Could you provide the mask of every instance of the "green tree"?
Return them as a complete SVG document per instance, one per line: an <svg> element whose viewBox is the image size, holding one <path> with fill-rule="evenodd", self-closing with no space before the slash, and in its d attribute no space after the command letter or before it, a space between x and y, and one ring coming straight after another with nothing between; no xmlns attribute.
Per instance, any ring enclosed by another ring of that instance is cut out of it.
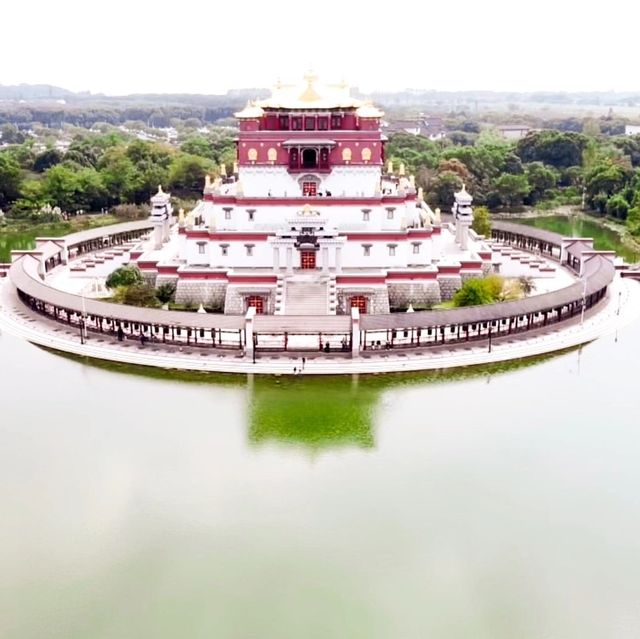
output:
<svg viewBox="0 0 640 639"><path fill-rule="evenodd" d="M24 142L25 138L24 134L20 131L16 125L12 123L5 123L0 126L0 139L3 143L8 144L21 144Z"/></svg>
<svg viewBox="0 0 640 639"><path fill-rule="evenodd" d="M526 175L501 174L494 182L493 186L500 198L502 203L510 207L514 207L522 204L524 199L530 193L530 186Z"/></svg>
<svg viewBox="0 0 640 639"><path fill-rule="evenodd" d="M635 236L640 236L640 192L639 192L634 202L634 206L629 209L626 220L626 225L630 233Z"/></svg>
<svg viewBox="0 0 640 639"><path fill-rule="evenodd" d="M444 171L435 177L427 194L427 198L431 204L445 207L449 207L453 204L454 198L454 193L460 189L462 185L462 180L458 174L451 171Z"/></svg>
<svg viewBox="0 0 640 639"><path fill-rule="evenodd" d="M172 282L165 282L156 288L155 292L155 296L161 304L165 304L171 302L174 298L176 290L176 284Z"/></svg>
<svg viewBox="0 0 640 639"><path fill-rule="evenodd" d="M169 186L179 191L195 193L201 193L204 185L205 175L214 168L212 163L204 158L192 155L185 154L181 154L176 157L172 163L169 174Z"/></svg>
<svg viewBox="0 0 640 639"><path fill-rule="evenodd" d="M107 191L111 203L118 203L131 201L135 187L139 180L139 176L133 163L126 154L124 149L115 147L108 150L101 159L99 165L99 169L102 181Z"/></svg>
<svg viewBox="0 0 640 639"><path fill-rule="evenodd" d="M214 150L213 145L210 140L202 136L193 136L182 143L180 149L185 153L206 158L213 160L216 158L216 154Z"/></svg>
<svg viewBox="0 0 640 639"><path fill-rule="evenodd" d="M517 144L516 151L524 163L539 161L560 169L581 164L583 152L587 144L587 138L580 134L555 131L540 131L530 133Z"/></svg>
<svg viewBox="0 0 640 639"><path fill-rule="evenodd" d="M57 149L48 149L37 155L33 163L33 170L39 173L46 171L49 168L58 164L62 161L62 155Z"/></svg>
<svg viewBox="0 0 640 639"><path fill-rule="evenodd" d="M56 165L47 170L41 185L41 193L43 200L53 206L58 206L64 211L72 211L78 208L78 181L76 172L64 165Z"/></svg>
<svg viewBox="0 0 640 639"><path fill-rule="evenodd" d="M22 172L18 163L8 153L0 153L0 207L6 206L15 200L20 196L22 181Z"/></svg>
<svg viewBox="0 0 640 639"><path fill-rule="evenodd" d="M486 206L479 206L474 209L474 219L472 225L472 229L477 233L486 237L491 237L491 222L489 210Z"/></svg>
<svg viewBox="0 0 640 639"><path fill-rule="evenodd" d="M138 268L134 266L122 266L113 271L108 277L106 281L106 286L111 289L119 287L128 287L138 284L142 284L144 280L142 275Z"/></svg>
<svg viewBox="0 0 640 639"><path fill-rule="evenodd" d="M615 194L606 202L606 211L607 215L623 220L627 218L630 206L626 199L620 194Z"/></svg>
<svg viewBox="0 0 640 639"><path fill-rule="evenodd" d="M526 176L531 190L529 194L529 201L532 205L543 198L547 191L548 191L556 186L559 178L559 172L553 168L545 166L542 162L533 162L526 165Z"/></svg>
<svg viewBox="0 0 640 639"><path fill-rule="evenodd" d="M486 278L472 278L465 281L460 289L455 294L453 300L454 306L459 307L473 306L489 304L496 302L501 294L503 285L502 280L499 276L490 276Z"/></svg>

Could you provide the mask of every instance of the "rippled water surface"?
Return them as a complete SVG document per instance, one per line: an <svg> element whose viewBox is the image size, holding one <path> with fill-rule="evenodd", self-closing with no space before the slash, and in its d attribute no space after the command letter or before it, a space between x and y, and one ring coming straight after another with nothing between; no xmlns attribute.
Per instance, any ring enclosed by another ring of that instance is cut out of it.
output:
<svg viewBox="0 0 640 639"><path fill-rule="evenodd" d="M520 368L481 370L466 376L252 379L141 373L124 367L99 366L50 353L5 335L0 336L0 576L0 636L15 639L250 639L351 638L597 639L640 637L640 419L638 411L640 324L587 347Z"/></svg>

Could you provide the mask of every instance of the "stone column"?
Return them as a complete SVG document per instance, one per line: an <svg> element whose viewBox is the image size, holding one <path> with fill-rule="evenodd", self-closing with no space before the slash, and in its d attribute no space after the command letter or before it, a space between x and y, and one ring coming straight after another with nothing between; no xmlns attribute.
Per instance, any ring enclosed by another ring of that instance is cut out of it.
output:
<svg viewBox="0 0 640 639"><path fill-rule="evenodd" d="M275 271L278 271L280 267L280 251L279 246L275 245L273 247L273 267Z"/></svg>
<svg viewBox="0 0 640 639"><path fill-rule="evenodd" d="M340 273L342 268L342 246L336 246L335 249L335 271L336 273Z"/></svg>
<svg viewBox="0 0 640 639"><path fill-rule="evenodd" d="M286 246L286 264L287 274L292 276L293 272L293 246Z"/></svg>
<svg viewBox="0 0 640 639"><path fill-rule="evenodd" d="M245 317L245 356L253 359L254 351L254 337L253 324L256 312L255 307L248 307Z"/></svg>
<svg viewBox="0 0 640 639"><path fill-rule="evenodd" d="M323 246L322 249L322 272L326 274L327 272L328 274L329 266L329 247L327 246Z"/></svg>
<svg viewBox="0 0 640 639"><path fill-rule="evenodd" d="M360 353L360 313L358 308L352 306L351 311L351 331L352 353L352 357L358 357Z"/></svg>

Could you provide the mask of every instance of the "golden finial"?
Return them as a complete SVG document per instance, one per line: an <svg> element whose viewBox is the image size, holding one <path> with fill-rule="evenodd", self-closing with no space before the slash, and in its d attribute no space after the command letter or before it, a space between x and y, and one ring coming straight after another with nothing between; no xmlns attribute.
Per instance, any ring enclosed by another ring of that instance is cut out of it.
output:
<svg viewBox="0 0 640 639"><path fill-rule="evenodd" d="M404 176L405 174L405 164L402 162L401 161L399 168L399 176Z"/></svg>
<svg viewBox="0 0 640 639"><path fill-rule="evenodd" d="M389 174L393 174L393 161L394 160L390 159L388 161L388 166L387 171Z"/></svg>
<svg viewBox="0 0 640 639"><path fill-rule="evenodd" d="M227 176L226 165L223 163L221 163L220 166L220 175L225 177Z"/></svg>

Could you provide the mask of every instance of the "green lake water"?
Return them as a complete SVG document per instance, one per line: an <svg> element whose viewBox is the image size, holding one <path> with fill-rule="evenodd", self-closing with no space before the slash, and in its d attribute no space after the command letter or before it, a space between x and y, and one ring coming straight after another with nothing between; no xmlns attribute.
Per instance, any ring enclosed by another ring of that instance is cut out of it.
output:
<svg viewBox="0 0 640 639"><path fill-rule="evenodd" d="M640 261L640 252L632 249L623 244L619 233L603 226L594 221L580 217L564 216L547 216L535 218L515 218L511 221L555 232L567 236L590 237L594 239L594 247L599 250L613 250L628 262L633 263Z"/></svg>
<svg viewBox="0 0 640 639"><path fill-rule="evenodd" d="M25 250L35 248L35 239L36 233L32 232L14 232L8 233L0 230L0 263L7 263L11 261L10 254L12 250Z"/></svg>
<svg viewBox="0 0 640 639"><path fill-rule="evenodd" d="M524 366L479 369L465 375L388 376L329 378L261 378L182 375L83 362L47 352L9 336L0 334L0 514L0 637L11 639L424 639L592 639L640 637L640 423L637 400L640 323L586 347Z"/></svg>

